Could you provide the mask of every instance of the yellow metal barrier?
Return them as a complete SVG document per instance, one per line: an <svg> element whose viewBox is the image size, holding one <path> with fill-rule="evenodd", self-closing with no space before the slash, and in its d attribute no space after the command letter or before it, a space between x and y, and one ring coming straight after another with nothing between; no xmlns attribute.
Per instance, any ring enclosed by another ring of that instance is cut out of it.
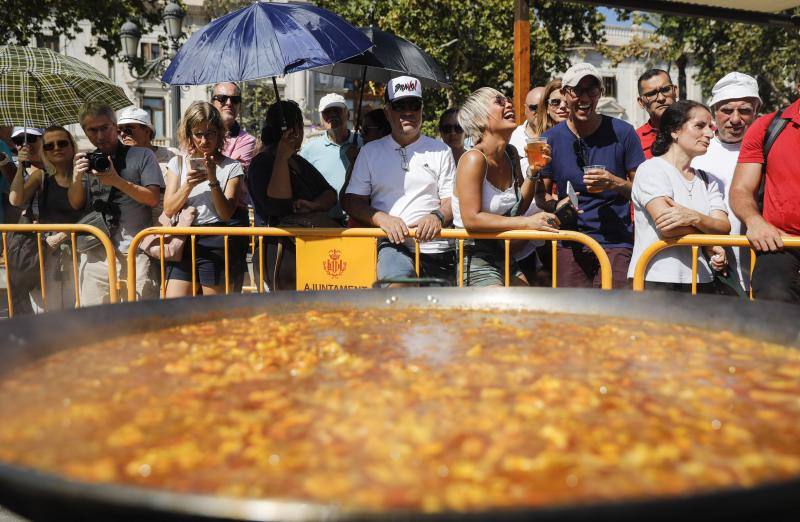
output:
<svg viewBox="0 0 800 522"><path fill-rule="evenodd" d="M116 268L116 256L114 247L107 235L97 228L93 226L81 224L9 224L0 226L0 232L2 236L2 252L6 273L6 281L9 318L14 316L12 290L10 280L10 273L8 243L8 233L25 233L36 232L39 260L39 273L43 305L46 312L47 305L42 233L47 232L61 232L70 234L75 294L75 308L80 307L80 284L78 274L78 257L76 245L77 234L90 234L98 238L105 249L108 262L108 269L110 293L110 302L115 303L119 301Z"/></svg>
<svg viewBox="0 0 800 522"><path fill-rule="evenodd" d="M697 289L697 263L699 247L710 246L751 247L746 236L691 234L675 239L657 241L649 246L642 254L635 267L633 285L633 291L643 291L645 287L645 280L646 270L654 256L663 250L678 246L691 246L693 259L692 266L692 276L691 293L695 296ZM785 248L800 248L800 237L782 237ZM752 274L756 260L756 251L750 248L750 277ZM752 284L749 296L752 300Z"/></svg>
<svg viewBox="0 0 800 522"><path fill-rule="evenodd" d="M161 297L165 297L165 288L164 235L190 236L190 240L186 246L190 249L193 268L196 263L196 236L225 236L225 288L226 294L230 292L228 246L227 236L244 237L259 236L259 267L263 266L263 237L340 238L386 238L385 232L378 228L287 228L261 227L150 227L139 232L133 239L129 248L135 251L146 236L153 235L160 235L161 263ZM503 240L505 248L505 285L510 286L510 240L543 240L552 242L553 267L552 287L556 288L556 241L572 241L587 245L599 260L601 276L601 289L608 290L612 288L612 273L610 260L600 244L589 236L574 231L561 231L557 233L525 230L518 230L495 233L470 233L463 229L443 229L439 237L458 240L459 264L458 268L459 286L463 286L463 265L464 239L488 239ZM128 255L128 299L132 301L136 300L135 285L129 284L136 281L135 258ZM420 270L420 257L419 242L416 242L415 267L418 275ZM259 280L256 286L259 293L263 291L263 270L259 270ZM196 271L193 270L192 285L192 296L197 295ZM412 229L411 237L415 236Z"/></svg>

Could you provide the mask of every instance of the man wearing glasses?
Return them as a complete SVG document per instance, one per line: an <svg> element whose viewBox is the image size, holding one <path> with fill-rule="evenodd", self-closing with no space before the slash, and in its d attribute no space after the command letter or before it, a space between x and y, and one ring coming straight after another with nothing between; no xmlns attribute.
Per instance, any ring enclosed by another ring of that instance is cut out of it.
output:
<svg viewBox="0 0 800 522"><path fill-rule="evenodd" d="M525 151L527 138L532 138L538 136L534 130L535 126L535 118L539 104L542 103L545 87L535 87L528 92L526 96L524 113L525 117L525 121L515 129L510 138L509 143L517 148L520 157L521 165L521 169L523 173L527 171L528 164L527 155Z"/></svg>
<svg viewBox="0 0 800 522"><path fill-rule="evenodd" d="M637 99L638 103L648 114L649 120L636 131L640 139L646 159L652 158L651 148L660 127L660 119L665 110L677 100L678 90L672 83L669 72L659 69L650 69L641 75L638 81L638 89L639 95Z"/></svg>
<svg viewBox="0 0 800 522"><path fill-rule="evenodd" d="M103 169L96 162L91 162L86 153L76 153L74 168L76 173L89 182L91 197L90 208L102 213L117 253L117 269L121 282L126 280L128 249L132 239L138 232L152 224L152 208L158 204L163 177L153 150L141 147L129 147L120 141L115 113L107 104L89 103L82 108L79 121L87 138L105 158ZM80 269L80 296L82 305L93 305L107 303L109 298L109 287L106 256L103 248L94 248L82 255ZM155 284L149 276L149 258L142 252L136 252L136 290L138 298L155 296Z"/></svg>
<svg viewBox="0 0 800 522"><path fill-rule="evenodd" d="M441 230L452 223L451 200L455 166L450 148L444 143L421 134L422 114L422 88L418 79L402 75L389 81L384 94L385 112L392 131L390 135L366 144L357 157L352 176L342 200L342 208L356 220L379 227L387 233L387 239L379 241L377 275L380 280L416 277L414 240L409 239L410 230L415 228L420 244L421 277L443 278L451 283L454 279L454 252L450 241L435 238Z"/></svg>
<svg viewBox="0 0 800 522"><path fill-rule="evenodd" d="M218 83L213 87L212 104L220 112L226 132L224 145L222 151L224 155L241 163L245 173L255 153L256 138L241 128L237 120L241 106L242 99L239 87L234 83Z"/></svg>
<svg viewBox="0 0 800 522"><path fill-rule="evenodd" d="M569 68L562 78L562 93L570 110L569 118L543 133L551 148L552 162L539 172L545 183L545 189L549 194L552 183L557 184L559 199L567 196L567 181L579 192L579 207L583 212L578 216L577 231L589 235L600 243L611 261L614 288L627 288L627 272L632 253L633 235L630 212L630 196L633 177L636 169L645 160L640 141L633 127L624 121L597 113L596 108L602 93L602 77L595 67L587 63L579 63ZM557 252L557 285L567 287L600 287L599 262L588 248L576 243L564 242Z"/></svg>
<svg viewBox="0 0 800 522"><path fill-rule="evenodd" d="M338 194L344 185L347 170L353 157L363 143L358 136L354 145L354 135L348 127L350 112L345 100L341 94L331 93L322 97L319 104L320 117L325 133L308 141L298 153L315 167ZM343 221L344 215L338 203L329 212L329 216L338 221Z"/></svg>

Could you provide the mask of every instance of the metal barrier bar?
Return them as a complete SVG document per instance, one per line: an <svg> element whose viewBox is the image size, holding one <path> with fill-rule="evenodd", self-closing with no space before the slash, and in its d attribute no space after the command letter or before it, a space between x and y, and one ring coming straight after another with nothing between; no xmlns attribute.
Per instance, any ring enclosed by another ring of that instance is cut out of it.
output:
<svg viewBox="0 0 800 522"><path fill-rule="evenodd" d="M421 272L420 267L420 248L419 241L418 241L415 236L414 240L415 246L415 270L417 277L420 277Z"/></svg>
<svg viewBox="0 0 800 522"><path fill-rule="evenodd" d="M163 234L186 235L191 238L192 266L196 266L196 258L195 241L197 236L229 235L238 237L254 235L276 237L342 238L363 237L386 238L385 232L378 228L286 228L264 227L150 227L139 232L133 239L129 248L135 250L144 237L151 234ZM599 260L601 276L601 289L608 290L612 288L612 274L610 261L602 247L597 241L586 235L572 231L547 232L526 230L517 230L494 233L470 233L464 229L443 229L438 238L459 240L470 239L519 240L570 241L586 245ZM128 256L128 281L135 281L136 273L135 259ZM416 267L419 271L419 243L415 242ZM135 289L128 285L128 295L130 300L136 300ZM193 269L192 282L192 296L196 295L196 275ZM463 276L463 244L460 250L460 268ZM554 255L553 269L555 274L556 259ZM415 238L413 229L409 237ZM556 249L555 242L552 250L555 255ZM505 261L510 264L508 254ZM259 257L263 267L263 256Z"/></svg>
<svg viewBox="0 0 800 522"><path fill-rule="evenodd" d="M511 258L510 251L510 240L504 240L504 281L505 287L510 287L510 275L511 277L510 269L511 264L510 260Z"/></svg>
<svg viewBox="0 0 800 522"><path fill-rule="evenodd" d="M228 244L229 236L225 234L224 239L224 263L225 285L225 294L229 295L230 291L229 284L229 253Z"/></svg>
<svg viewBox="0 0 800 522"><path fill-rule="evenodd" d="M3 257L5 268L5 273L7 293L7 298L8 316L13 318L13 304L11 288L10 277L10 272L8 260L7 238L7 234L4 230L2 233L3 251Z"/></svg>
<svg viewBox="0 0 800 522"><path fill-rule="evenodd" d="M159 237L160 260L160 272L161 276L160 289L161 297L162 299L166 298L166 286L165 253L165 235L161 234Z"/></svg>
<svg viewBox="0 0 800 522"><path fill-rule="evenodd" d="M71 238L71 250L73 266L74 287L75 295L75 308L80 308L80 295L79 272L77 252L77 237L75 231L70 234Z"/></svg>
<svg viewBox="0 0 800 522"><path fill-rule="evenodd" d="M680 246L692 246L694 259L692 267L693 288L692 293L696 293L697 267L697 247L710 246L751 247L746 236L740 235L736 236L722 235L690 234L680 238L658 241L649 246L642 254L634 270L633 291L644 291L646 270L655 255L665 249ZM800 237L782 237L785 248L800 248ZM756 261L756 252L750 247L751 256L750 271L751 279ZM752 283L749 297L752 299Z"/></svg>
<svg viewBox="0 0 800 522"><path fill-rule="evenodd" d="M42 306L45 313L47 309L46 286L44 265L45 261L44 256L41 232L37 232L36 235L37 245L37 249L39 260L38 266L39 264L40 289L42 300Z"/></svg>
<svg viewBox="0 0 800 522"><path fill-rule="evenodd" d="M6 224L0 225L3 241L3 254L6 265L6 279L9 317L13 317L12 290L9 277L7 233L13 232L36 233L39 241L40 273L40 281L42 281L42 291L43 303L46 308L46 291L44 281L43 254L43 247L41 243L41 232L61 232L73 234L90 234L98 238L105 250L108 268L109 286L109 299L111 303L119 302L118 281L116 267L116 252L110 238L94 226L82 224L36 224ZM80 284L76 284L76 301L78 301L79 288ZM75 241L73 237L73 254L75 250ZM74 260L78 257L73 255Z"/></svg>
<svg viewBox="0 0 800 522"><path fill-rule="evenodd" d="M259 270L258 293L263 293L264 277L264 250L264 241L263 243L264 236L259 236Z"/></svg>
<svg viewBox="0 0 800 522"><path fill-rule="evenodd" d="M551 243L551 261L552 271L551 269L552 275L552 288L557 288L557 243L554 239Z"/></svg>
<svg viewBox="0 0 800 522"><path fill-rule="evenodd" d="M464 256L464 242L463 238L458 240L459 248L459 254L458 277L458 286L463 287L464 268L463 264Z"/></svg>

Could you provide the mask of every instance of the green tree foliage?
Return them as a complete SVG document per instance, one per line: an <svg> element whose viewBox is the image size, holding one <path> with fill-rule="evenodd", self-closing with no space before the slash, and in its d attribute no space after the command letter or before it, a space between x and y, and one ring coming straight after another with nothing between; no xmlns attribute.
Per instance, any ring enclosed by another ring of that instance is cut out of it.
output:
<svg viewBox="0 0 800 522"><path fill-rule="evenodd" d="M445 109L460 102L471 92L482 86L492 86L511 95L513 83L513 61L514 0L482 0L478 3L461 0L390 0L379 2L372 0L317 0L315 4L335 12L355 26L373 25L409 40L431 54L452 78L453 90L429 90L426 94L426 115L425 132L433 136L439 115ZM533 83L540 86L550 79L552 72L563 70L568 66L568 54L564 49L584 42L599 43L603 36L603 16L595 9L581 4L551 0L533 0L531 4L531 36ZM204 6L209 17L213 18L250 4L248 0L205 0ZM444 45L456 38L455 44Z"/></svg>
<svg viewBox="0 0 800 522"><path fill-rule="evenodd" d="M354 25L367 26L372 20L375 26L409 40L431 54L451 77L453 92L442 90L426 92L426 133L434 134L439 115L447 107L458 103L476 89L483 86L491 86L510 94L513 87L513 56L514 0L482 0L478 2L466 2L462 0L395 0L380 2L372 0L318 0L317 4L339 14ZM599 42L603 35L603 19L596 9L579 4L557 1L533 1L531 5L533 83L542 85L551 77L551 72L566 69L568 55L563 49L581 42ZM454 39L458 39L453 45L444 45Z"/></svg>
<svg viewBox="0 0 800 522"><path fill-rule="evenodd" d="M3 14L0 18L0 41L22 45L34 44L49 36L64 36L68 39L73 39L76 34L83 31L79 24L83 20L90 21L93 44L85 48L88 55L93 55L100 51L103 57L110 60L120 52L119 28L129 19L136 21L144 34L155 25L160 24L164 3L144 0L3 0Z"/></svg>
<svg viewBox="0 0 800 522"><path fill-rule="evenodd" d="M695 79L703 86L704 97L710 96L713 85L728 72L737 71L749 74L757 78L765 110L773 110L796 97L798 76L797 57L800 52L800 41L797 37L797 30L730 22L712 19L623 13L623 16L635 17L637 23L650 25L656 29L649 41L632 42L631 46L616 51L621 55L658 58L668 62L677 60L681 54L687 54L700 70ZM796 9L793 14L800 15L800 9Z"/></svg>

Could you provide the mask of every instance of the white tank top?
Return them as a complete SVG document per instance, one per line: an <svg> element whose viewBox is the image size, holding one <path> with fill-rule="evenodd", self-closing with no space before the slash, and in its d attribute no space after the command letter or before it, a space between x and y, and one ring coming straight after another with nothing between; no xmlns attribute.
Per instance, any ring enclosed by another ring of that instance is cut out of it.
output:
<svg viewBox="0 0 800 522"><path fill-rule="evenodd" d="M512 182L511 186L504 190L499 189L489 182L487 178L488 164L488 159L484 171L481 192L481 211L498 215L503 215L513 208L516 203L517 199L515 188L515 183ZM464 228L460 212L460 204L455 190L451 199L453 215L453 223L456 228ZM474 150L478 151L486 158L485 154L478 149L469 149L462 157ZM515 168L512 160L512 179L514 179L515 173Z"/></svg>

